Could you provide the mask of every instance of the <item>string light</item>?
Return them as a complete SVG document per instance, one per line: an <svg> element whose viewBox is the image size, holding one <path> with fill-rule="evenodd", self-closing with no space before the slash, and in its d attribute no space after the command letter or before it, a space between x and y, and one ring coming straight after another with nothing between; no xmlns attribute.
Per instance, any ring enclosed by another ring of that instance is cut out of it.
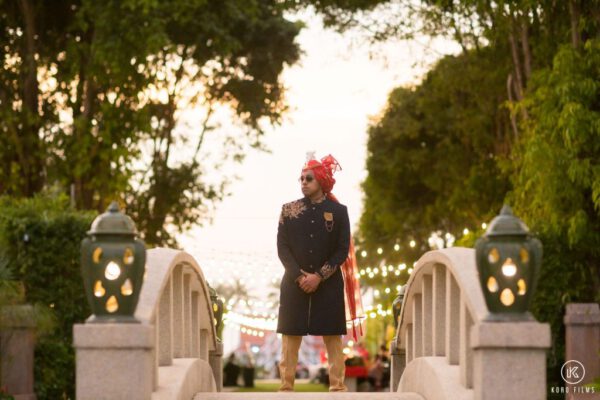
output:
<svg viewBox="0 0 600 400"><path fill-rule="evenodd" d="M380 255L383 253L383 249L380 247L377 249L377 253Z"/></svg>

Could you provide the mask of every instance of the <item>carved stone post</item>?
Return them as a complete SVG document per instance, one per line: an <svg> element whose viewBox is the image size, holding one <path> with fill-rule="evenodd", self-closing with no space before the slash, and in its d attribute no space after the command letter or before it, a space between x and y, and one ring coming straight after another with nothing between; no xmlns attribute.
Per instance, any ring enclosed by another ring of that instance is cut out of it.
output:
<svg viewBox="0 0 600 400"><path fill-rule="evenodd" d="M223 385L223 363L222 359L223 355L223 343L218 339L215 351L209 351L209 363L211 367L215 381L217 390L218 392L222 391Z"/></svg>
<svg viewBox="0 0 600 400"><path fill-rule="evenodd" d="M3 307L0 312L0 385L6 387L7 392L20 400L36 400L33 388L34 384L34 377L33 368L34 364L35 328L35 321L33 317L33 308L29 305Z"/></svg>
<svg viewBox="0 0 600 400"><path fill-rule="evenodd" d="M398 389L399 383L403 372L406 365L406 351L398 347L396 340L391 342L390 356L391 354L391 363L390 386L390 391L395 393Z"/></svg>
<svg viewBox="0 0 600 400"><path fill-rule="evenodd" d="M590 393L586 393L582 387L600 377L600 309L598 303L582 303L578 304L567 304L564 320L566 331L566 338L565 361L574 360L582 364L585 369L582 381L574 385L566 383L569 388L569 393L566 400L577 400L581 399L590 400L596 400L600 399L600 393L596 390L594 394Z"/></svg>

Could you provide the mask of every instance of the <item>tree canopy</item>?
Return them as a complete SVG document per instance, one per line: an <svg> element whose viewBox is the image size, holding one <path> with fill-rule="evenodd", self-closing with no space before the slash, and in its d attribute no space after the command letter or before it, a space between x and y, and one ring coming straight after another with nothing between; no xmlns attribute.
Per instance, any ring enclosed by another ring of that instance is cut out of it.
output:
<svg viewBox="0 0 600 400"><path fill-rule="evenodd" d="M201 220L212 203L222 197L225 182L210 183L203 179L204 171L200 164L204 135L215 128L212 117L215 107L229 107L246 133L240 137L224 137L222 142L235 145L230 159L241 160L245 144L259 147L263 123L277 123L285 109L284 91L279 78L284 66L297 62L300 50L295 40L301 26L283 17L285 9L278 1L242 1L172 0L159 2L144 0L95 2L90 0L54 2L22 0L0 2L0 47L3 53L3 67L0 74L0 194L29 197L56 183L73 196L77 208L102 210L111 199L127 197L131 210L143 223L143 231L151 244L174 242L164 226L169 222L180 230ZM183 107L198 109L204 116L204 125L184 135L177 131ZM189 146L190 141L196 152L181 154L181 145Z"/></svg>
<svg viewBox="0 0 600 400"><path fill-rule="evenodd" d="M420 35L443 36L457 41L463 49L460 54L441 58L417 86L394 88L382 113L369 127L367 163L368 176L363 184L365 198L358 239L366 265L411 264L427 250L450 244L458 237L458 244L471 245L503 203L509 203L545 244L544 259L532 310L538 319L552 323L553 348L549 358L549 381L558 383L561 359L564 355L564 330L562 324L565 303L572 301L600 301L600 161L599 86L600 1L558 1L424 0L420 1L327 2L335 11L329 12L331 24L342 30L350 26L363 27L371 39L376 41L392 37L404 39ZM365 283L381 290L382 280L372 279ZM402 15L414 16L410 23L400 22ZM405 281L408 275L404 273L397 282Z"/></svg>

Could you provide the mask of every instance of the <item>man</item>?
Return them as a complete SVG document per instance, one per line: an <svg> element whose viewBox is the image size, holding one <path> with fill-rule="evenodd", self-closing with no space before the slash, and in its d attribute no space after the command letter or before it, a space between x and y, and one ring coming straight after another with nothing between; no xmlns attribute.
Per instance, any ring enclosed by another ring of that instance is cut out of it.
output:
<svg viewBox="0 0 600 400"><path fill-rule="evenodd" d="M303 198L283 205L278 227L277 241L278 255L285 269L281 284L280 303L277 332L282 334L282 357L280 363L281 386L279 391L293 391L298 354L303 335L322 336L328 353L330 391L348 391L343 381L345 371L342 336L347 333L342 268L348 257L351 239L347 208L338 202L331 193L334 183L333 174L340 166L331 155L320 160L309 160L303 168L300 179Z"/></svg>

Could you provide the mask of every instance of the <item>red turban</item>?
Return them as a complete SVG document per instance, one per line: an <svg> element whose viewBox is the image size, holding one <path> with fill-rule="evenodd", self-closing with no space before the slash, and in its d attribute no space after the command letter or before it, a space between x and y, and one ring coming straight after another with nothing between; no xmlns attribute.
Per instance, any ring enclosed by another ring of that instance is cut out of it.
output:
<svg viewBox="0 0 600 400"><path fill-rule="evenodd" d="M319 183L324 194L330 196L331 191L336 181L333 177L334 173L341 169L341 167L337 161L332 155L328 155L319 161L314 159L307 161L303 168L303 171L312 170L316 179Z"/></svg>
<svg viewBox="0 0 600 400"><path fill-rule="evenodd" d="M351 236L348 257L341 266L344 281L345 303L345 311L348 330L352 335L356 342L364 335L366 317L362 305L362 301L358 276L358 269L356 261L354 243ZM308 170L312 170L316 179L319 183L324 194L331 200L340 203L337 199L331 192L336 181L333 177L334 173L342 169L337 161L331 154L319 160L313 159L307 161L303 168L303 172Z"/></svg>

